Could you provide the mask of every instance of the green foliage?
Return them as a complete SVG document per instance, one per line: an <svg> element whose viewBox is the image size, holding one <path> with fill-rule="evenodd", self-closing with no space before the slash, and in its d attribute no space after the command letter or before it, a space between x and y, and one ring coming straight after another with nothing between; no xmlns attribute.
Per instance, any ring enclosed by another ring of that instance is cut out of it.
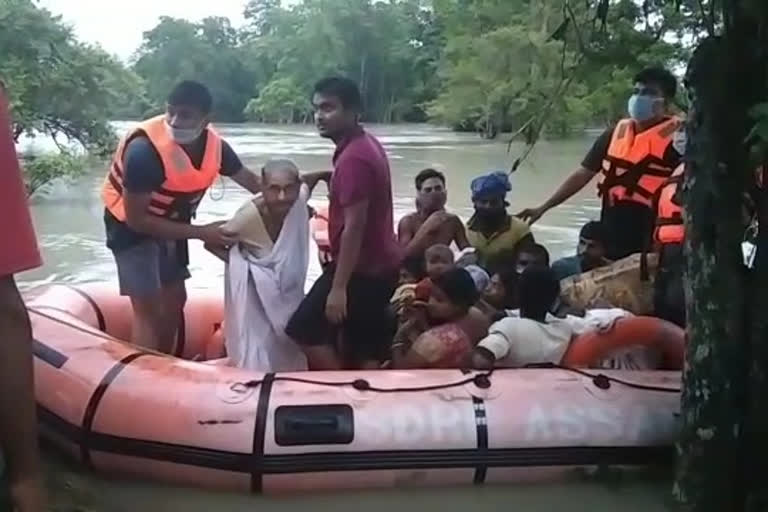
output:
<svg viewBox="0 0 768 512"><path fill-rule="evenodd" d="M6 84L13 113L13 132L16 138L25 133L31 135L42 133L51 137L59 144L77 142L90 151L106 153L114 146L115 138L107 121L112 107L127 97L140 97L140 85L133 74L99 48L77 42L68 27L62 24L61 20L46 10L38 8L29 0L5 0L0 3L0 52L0 76Z"/></svg>
<svg viewBox="0 0 768 512"><path fill-rule="evenodd" d="M228 19L217 17L207 18L198 23L162 16L158 25L144 34L144 41L139 50L134 70L145 81L148 104L134 114L138 116L143 115L148 109L157 112L164 107L167 96L175 84L184 79L200 80L209 87L215 99L214 119L229 121L242 121L244 109L252 94L259 75L254 65L250 63L245 47L241 45L241 35L231 25Z"/></svg>
<svg viewBox="0 0 768 512"><path fill-rule="evenodd" d="M87 157L64 151L56 154L51 153L38 155L31 155L23 157L21 162L28 196L31 196L37 192L44 190L46 186L59 179L70 179L75 178L83 174L86 167Z"/></svg>
<svg viewBox="0 0 768 512"><path fill-rule="evenodd" d="M245 110L245 114L249 119L262 122L284 123L301 122L308 119L310 105L304 92L291 78L277 78L266 85L261 91L260 97L250 100Z"/></svg>

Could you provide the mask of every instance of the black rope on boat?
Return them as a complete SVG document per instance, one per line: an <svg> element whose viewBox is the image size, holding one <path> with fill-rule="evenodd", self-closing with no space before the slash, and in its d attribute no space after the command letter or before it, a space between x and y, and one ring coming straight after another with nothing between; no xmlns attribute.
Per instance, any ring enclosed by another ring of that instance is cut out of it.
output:
<svg viewBox="0 0 768 512"><path fill-rule="evenodd" d="M605 390L609 389L612 383L620 384L635 389L649 391L675 393L680 393L682 389L659 386L649 385L633 382L599 373L593 373L576 368L547 362L548 363L533 363L528 365L524 368L559 369L569 371L591 379L597 388Z"/></svg>
<svg viewBox="0 0 768 512"><path fill-rule="evenodd" d="M487 389L491 387L491 379L494 369L455 382L425 386L386 388L373 387L366 379L357 379L349 381L332 382L301 378L276 376L274 380L332 387L351 387L359 391L370 391L382 393L417 392L433 391L463 386L471 383L482 389ZM609 389L612 383L620 384L637 390L673 393L680 393L682 389L668 387L649 385L629 381L599 373L595 374L576 368L550 363L538 363L525 366L527 368L558 369L572 372L591 379L593 383L597 388L605 390ZM246 382L233 384L231 389L236 392L262 385L263 380L252 380Z"/></svg>
<svg viewBox="0 0 768 512"><path fill-rule="evenodd" d="M464 379L444 384L439 384L424 386L385 388L373 386L365 379L357 379L350 381L329 382L295 377L288 377L276 376L273 381L278 381L299 383L332 387L351 387L356 390L361 391L369 391L383 393L418 392L423 392L440 390L463 386L469 384L473 384L481 389L487 389L491 387L491 382L490 378L494 371L494 368L486 372L480 373ZM263 381L259 379L240 383L235 383L230 388L235 392L260 386Z"/></svg>

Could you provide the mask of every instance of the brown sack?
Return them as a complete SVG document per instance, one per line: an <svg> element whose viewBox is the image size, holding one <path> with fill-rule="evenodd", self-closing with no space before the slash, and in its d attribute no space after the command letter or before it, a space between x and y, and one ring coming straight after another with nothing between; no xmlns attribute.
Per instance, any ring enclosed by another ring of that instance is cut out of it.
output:
<svg viewBox="0 0 768 512"><path fill-rule="evenodd" d="M642 281L640 267L641 255L637 253L606 266L600 267L588 272L566 278L561 281L561 299L572 307L587 309L596 308L615 307L627 310L637 315L648 315L653 313L653 279L655 275L658 262L658 254L652 253L647 254L649 281Z"/></svg>

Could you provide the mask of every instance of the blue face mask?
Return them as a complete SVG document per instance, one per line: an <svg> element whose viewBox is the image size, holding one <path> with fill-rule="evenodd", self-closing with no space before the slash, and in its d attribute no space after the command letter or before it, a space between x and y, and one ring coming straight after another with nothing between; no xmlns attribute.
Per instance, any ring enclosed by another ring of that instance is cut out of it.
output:
<svg viewBox="0 0 768 512"><path fill-rule="evenodd" d="M654 105L660 99L652 96L633 94L628 101L628 114L636 121L643 122L651 119L655 116Z"/></svg>

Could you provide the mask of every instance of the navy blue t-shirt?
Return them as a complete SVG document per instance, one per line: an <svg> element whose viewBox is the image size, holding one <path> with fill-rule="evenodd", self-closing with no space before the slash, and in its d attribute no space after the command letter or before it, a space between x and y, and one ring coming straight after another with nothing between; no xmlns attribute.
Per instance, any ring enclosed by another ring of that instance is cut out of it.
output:
<svg viewBox="0 0 768 512"><path fill-rule="evenodd" d="M125 190L135 193L148 193L158 190L165 180L164 168L159 154L153 145L146 136L140 135L130 141L126 146L123 157L123 168L124 172L123 183ZM104 218L106 230L107 246L113 250L120 250L128 248L146 239L147 235L142 234L130 229L126 223L118 221L106 208ZM243 168L241 161L230 145L226 141L222 141L222 161L220 174L224 176L232 176ZM202 163L206 144L208 131L206 130L198 140L191 145L182 147L189 157L194 167L199 168Z"/></svg>

